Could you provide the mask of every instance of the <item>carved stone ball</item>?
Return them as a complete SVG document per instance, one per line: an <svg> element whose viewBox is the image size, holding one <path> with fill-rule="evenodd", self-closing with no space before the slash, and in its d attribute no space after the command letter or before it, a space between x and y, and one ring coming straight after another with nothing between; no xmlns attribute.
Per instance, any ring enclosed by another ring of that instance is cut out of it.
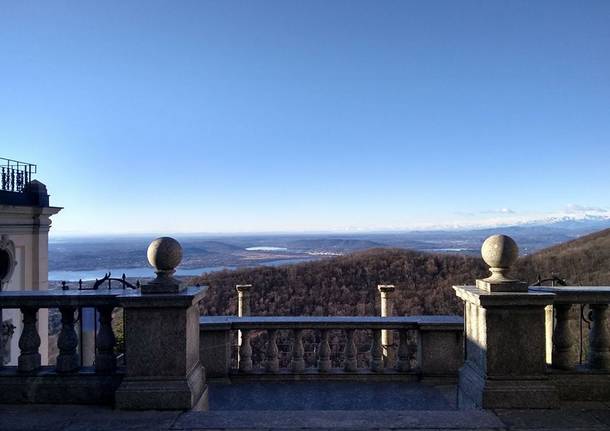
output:
<svg viewBox="0 0 610 431"><path fill-rule="evenodd" d="M509 236L496 234L487 238L482 245L481 252L483 260L492 268L510 268L518 258L519 249L515 241Z"/></svg>
<svg viewBox="0 0 610 431"><path fill-rule="evenodd" d="M147 257L150 264L158 271L173 271L181 262L183 254L182 247L178 241L170 237L161 237L152 241L147 250Z"/></svg>

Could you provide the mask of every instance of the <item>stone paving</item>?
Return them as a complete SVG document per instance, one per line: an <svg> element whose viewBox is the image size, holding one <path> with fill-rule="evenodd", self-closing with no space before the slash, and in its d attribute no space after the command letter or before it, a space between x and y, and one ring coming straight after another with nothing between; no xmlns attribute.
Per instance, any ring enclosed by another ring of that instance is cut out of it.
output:
<svg viewBox="0 0 610 431"><path fill-rule="evenodd" d="M132 430L286 430L338 429L343 430L560 430L610 430L610 403L571 403L554 410L458 410L451 401L455 393L453 388L433 388L418 384L349 384L331 383L313 384L270 384L224 385L210 385L210 411L121 411L99 406L49 405L0 405L0 431L14 431L39 430L58 431L97 430L101 431Z"/></svg>
<svg viewBox="0 0 610 431"><path fill-rule="evenodd" d="M412 410L451 410L456 408L457 400L455 386L432 386L419 383L391 382L325 382L257 383L209 384L209 411L224 410L236 411L243 410Z"/></svg>
<svg viewBox="0 0 610 431"><path fill-rule="evenodd" d="M557 410L534 410L488 411L477 410L455 411L396 410L376 411L315 410L309 411L221 411L199 412L146 411L138 412L117 411L107 407L73 406L62 405L12 406L0 406L0 431L15 431L38 430L58 431L97 430L101 431L132 430L268 430L311 430L315 429L366 430L602 430L610 430L610 410L595 408L564 408Z"/></svg>

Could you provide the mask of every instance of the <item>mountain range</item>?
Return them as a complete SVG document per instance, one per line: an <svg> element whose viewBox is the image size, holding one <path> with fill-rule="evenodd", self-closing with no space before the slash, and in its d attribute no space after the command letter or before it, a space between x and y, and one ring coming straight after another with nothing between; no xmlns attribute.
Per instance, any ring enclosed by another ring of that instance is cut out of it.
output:
<svg viewBox="0 0 610 431"><path fill-rule="evenodd" d="M610 219L605 216L586 215L567 215L539 221L507 226L476 229L459 229L392 232L293 234L203 235L176 235L184 248L184 259L177 273L194 274L226 268L254 267L264 265L275 265L316 260L374 248L396 248L437 253L453 253L478 255L481 242L488 236L495 233L502 233L512 236L520 246L521 254L528 255L549 246L572 240L592 232L610 227ZM158 235L141 236L63 238L51 238L49 246L50 280L60 280L66 277L77 280L81 277L80 272L89 271L101 275L110 270L116 275L134 268L134 273L150 273L145 251L148 243Z"/></svg>

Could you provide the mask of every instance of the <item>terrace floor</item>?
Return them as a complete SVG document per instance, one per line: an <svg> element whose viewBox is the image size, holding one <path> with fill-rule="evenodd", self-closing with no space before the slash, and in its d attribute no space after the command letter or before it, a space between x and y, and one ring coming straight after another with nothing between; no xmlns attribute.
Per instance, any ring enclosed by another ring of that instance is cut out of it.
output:
<svg viewBox="0 0 610 431"><path fill-rule="evenodd" d="M209 411L174 412L170 411L117 411L109 407L62 405L0 405L0 430L172 430L298 430L321 429L362 430L587 430L610 430L610 404L598 403L572 403L555 410L458 410L455 405L455 387L432 387L416 383L361 383L326 382L322 383L248 383L228 385L209 384Z"/></svg>

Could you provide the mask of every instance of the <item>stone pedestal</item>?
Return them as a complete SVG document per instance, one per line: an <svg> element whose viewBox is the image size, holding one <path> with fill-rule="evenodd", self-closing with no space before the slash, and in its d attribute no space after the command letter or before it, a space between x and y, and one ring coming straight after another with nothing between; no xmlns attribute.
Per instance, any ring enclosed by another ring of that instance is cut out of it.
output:
<svg viewBox="0 0 610 431"><path fill-rule="evenodd" d="M485 408L549 408L558 407L559 400L555 387L548 379L546 366L545 307L552 303L554 295L545 293L523 292L489 292L473 286L454 286L456 293L464 302L465 337L466 361L459 374L459 399L461 406L473 406Z"/></svg>
<svg viewBox="0 0 610 431"><path fill-rule="evenodd" d="M119 303L124 308L125 318L126 375L116 394L116 407L122 409L188 410L204 402L206 387L204 370L199 359L199 310L197 305L204 295L206 288L188 288L178 293L157 294L134 292L119 296Z"/></svg>

